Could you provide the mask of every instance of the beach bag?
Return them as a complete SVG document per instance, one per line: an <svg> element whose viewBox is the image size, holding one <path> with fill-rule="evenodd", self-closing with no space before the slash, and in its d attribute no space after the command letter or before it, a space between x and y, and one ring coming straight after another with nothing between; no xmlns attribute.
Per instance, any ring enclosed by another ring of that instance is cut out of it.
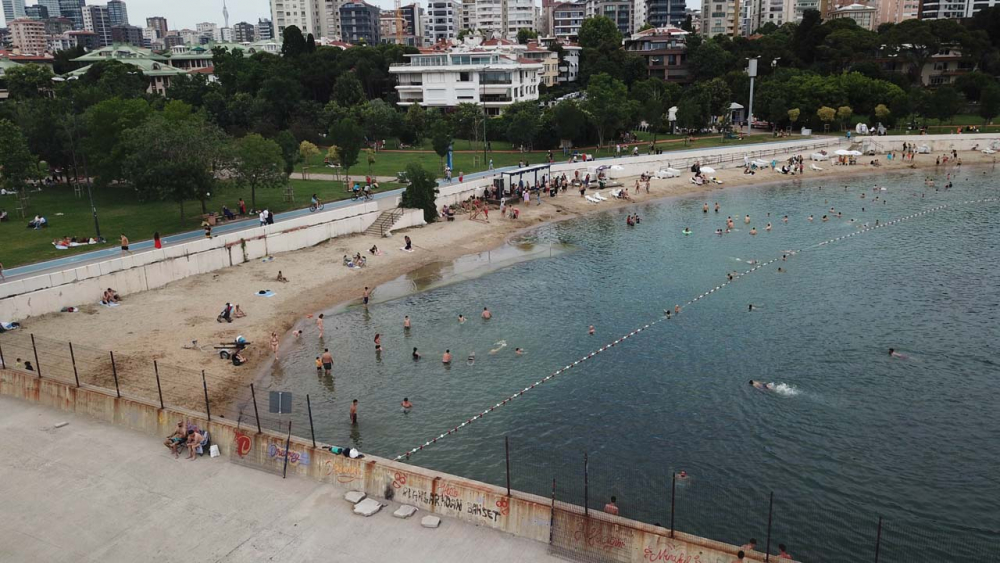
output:
<svg viewBox="0 0 1000 563"><path fill-rule="evenodd" d="M220 456L220 452L219 447L218 445L211 445L210 450L210 457L213 458L218 457Z"/></svg>

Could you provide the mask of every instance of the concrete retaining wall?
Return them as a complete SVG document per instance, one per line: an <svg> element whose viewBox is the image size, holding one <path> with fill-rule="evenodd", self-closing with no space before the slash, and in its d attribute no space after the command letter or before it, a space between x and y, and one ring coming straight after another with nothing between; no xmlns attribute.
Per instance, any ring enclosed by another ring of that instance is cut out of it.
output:
<svg viewBox="0 0 1000 563"><path fill-rule="evenodd" d="M50 379L39 379L34 373L15 370L0 370L0 393L51 408L87 415L105 422L157 437L165 437L172 432L177 421L193 423L210 432L212 442L233 462L280 474L288 456L288 474L366 493L370 496L413 505L422 511L451 517L545 543L549 542L553 512L551 499L514 491L508 497L506 490L495 486L373 456L355 460L331 454L328 449L311 447L311 442L293 436L286 452L286 437L270 432L256 433L256 428L238 427L234 422L217 418L209 422L202 414L177 408L161 408L147 401L116 397L113 392L87 386L80 388ZM616 561L640 563L652 561L701 562L731 561L739 548L682 533L670 538L670 530L622 518L602 514L600 519L585 518L580 507L557 503L554 517L560 545L577 554L606 556L612 550ZM764 560L756 553L747 560Z"/></svg>
<svg viewBox="0 0 1000 563"><path fill-rule="evenodd" d="M369 202L300 217L276 224L189 242L87 265L0 284L0 320L11 321L58 311L65 307L98 302L104 289L112 287L123 296L160 287L177 280L258 259L268 255L306 248L336 237L362 232L374 223L381 211L398 203L398 198L382 198L386 201ZM425 224L420 210L406 210L396 225L396 229Z"/></svg>
<svg viewBox="0 0 1000 563"><path fill-rule="evenodd" d="M571 179L576 171L583 177L590 172L593 178L598 165L619 165L622 169L611 174L616 177L638 176L643 173L654 173L661 168L672 167L686 171L695 161L718 168L743 167L745 154L751 159L762 158L769 160L777 155L780 161L783 155L801 154L808 157L808 153L820 150L832 151L840 145L846 145L846 139L840 138L805 139L800 142L778 142L678 152L669 152L658 155L643 155L576 163L556 162L551 165L551 175L560 175L564 173ZM461 183L448 184L440 187L436 203L439 208L443 205L456 205L472 196L482 196L486 187L492 186L494 178L501 177L500 172L489 176L481 177ZM534 173L525 174L525 181L534 181Z"/></svg>
<svg viewBox="0 0 1000 563"><path fill-rule="evenodd" d="M995 150L1000 150L1000 135L983 133L973 134L966 134L927 135L900 135L876 137L862 136L851 140L857 143L861 143L864 149L873 148L880 154L884 154L890 150L897 153L901 152L903 143L914 144L918 146L925 145L931 148L931 155L939 154L953 150L972 150L975 146L980 150L991 147Z"/></svg>

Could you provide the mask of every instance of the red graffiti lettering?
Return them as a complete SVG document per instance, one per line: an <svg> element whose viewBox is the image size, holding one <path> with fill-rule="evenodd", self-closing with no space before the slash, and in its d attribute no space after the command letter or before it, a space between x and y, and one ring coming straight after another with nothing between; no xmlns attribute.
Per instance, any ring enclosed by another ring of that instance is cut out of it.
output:
<svg viewBox="0 0 1000 563"><path fill-rule="evenodd" d="M690 556L683 555L680 546L670 543L666 548L658 549L648 546L644 550L644 557L646 561L653 562L693 563L697 563L698 559L697 555L693 560Z"/></svg>
<svg viewBox="0 0 1000 563"><path fill-rule="evenodd" d="M360 467L355 464L343 461L339 459L329 460L324 462L325 472L325 476L336 475L336 479L339 483L346 484L362 479Z"/></svg>
<svg viewBox="0 0 1000 563"><path fill-rule="evenodd" d="M407 480L407 476L405 474L398 472L394 473L394 478L392 486L397 489L402 487L406 484Z"/></svg>
<svg viewBox="0 0 1000 563"><path fill-rule="evenodd" d="M496 501L496 506L500 509L499 511L501 515L506 516L509 514L509 501L506 499L500 499Z"/></svg>
<svg viewBox="0 0 1000 563"><path fill-rule="evenodd" d="M442 496L457 497L461 495L457 487L443 482L439 489L439 494Z"/></svg>
<svg viewBox="0 0 1000 563"><path fill-rule="evenodd" d="M607 549L619 549L624 548L626 544L624 539L614 536L602 534L600 528L596 527L585 532L581 523L581 529L574 532L574 541L584 541L588 547L597 547Z"/></svg>
<svg viewBox="0 0 1000 563"><path fill-rule="evenodd" d="M237 432L236 437L236 446L237 444L236 452L240 458L244 457L252 450L252 438L246 435Z"/></svg>

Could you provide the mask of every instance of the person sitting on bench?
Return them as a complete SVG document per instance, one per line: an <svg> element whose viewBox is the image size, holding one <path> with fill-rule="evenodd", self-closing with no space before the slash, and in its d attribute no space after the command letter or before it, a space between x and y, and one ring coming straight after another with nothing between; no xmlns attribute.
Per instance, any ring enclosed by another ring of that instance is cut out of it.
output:
<svg viewBox="0 0 1000 563"><path fill-rule="evenodd" d="M222 209L222 213L226 220L230 220L235 219L236 215L225 205L223 205Z"/></svg>

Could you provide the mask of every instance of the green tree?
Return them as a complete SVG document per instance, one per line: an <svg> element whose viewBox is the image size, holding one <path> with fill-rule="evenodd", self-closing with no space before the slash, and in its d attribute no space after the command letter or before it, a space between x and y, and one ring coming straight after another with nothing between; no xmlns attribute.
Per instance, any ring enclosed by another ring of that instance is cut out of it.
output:
<svg viewBox="0 0 1000 563"><path fill-rule="evenodd" d="M81 44L69 49L60 50L54 53L53 58L53 65L52 70L55 75L63 75L83 67L86 63L72 61L86 54L85 48Z"/></svg>
<svg viewBox="0 0 1000 563"><path fill-rule="evenodd" d="M281 149L284 161L284 170L286 175L290 175L294 170L294 166L300 157L299 150L299 143L290 131L284 130L279 133L274 139Z"/></svg>
<svg viewBox="0 0 1000 563"><path fill-rule="evenodd" d="M285 28L283 32L283 40L281 50L281 55L286 58L297 57L307 52L307 42L300 29L296 25L292 25Z"/></svg>
<svg viewBox="0 0 1000 563"><path fill-rule="evenodd" d="M886 105L882 104L878 104L874 109L874 113L876 118L881 122L885 121L889 118L890 114L890 110Z"/></svg>
<svg viewBox="0 0 1000 563"><path fill-rule="evenodd" d="M963 101L961 94L954 88L948 85L944 85L937 88L931 96L930 103L933 112L932 116L942 121L947 121L950 123L955 115L962 109Z"/></svg>
<svg viewBox="0 0 1000 563"><path fill-rule="evenodd" d="M615 22L604 16L597 16L585 19L581 25L578 35L578 39L580 46L586 49L597 49L606 48L610 46L616 49L621 47L622 36Z"/></svg>
<svg viewBox="0 0 1000 563"><path fill-rule="evenodd" d="M395 122L399 117L397 112L381 99L376 99L368 102L364 105L361 111L361 119L367 135L370 140L375 141L382 139L390 135L394 128Z"/></svg>
<svg viewBox="0 0 1000 563"><path fill-rule="evenodd" d="M817 110L817 116L823 123L828 124L833 121L837 114L836 110L830 107L824 106Z"/></svg>
<svg viewBox="0 0 1000 563"><path fill-rule="evenodd" d="M35 64L17 65L3 73L3 78L6 83L10 99L20 101L44 97L53 87L53 73L49 67Z"/></svg>
<svg viewBox="0 0 1000 563"><path fill-rule="evenodd" d="M693 31L693 19L692 15L688 14L683 21L680 26L682 30L689 32L689 33ZM649 26L645 29L653 28L648 22L643 26ZM640 29L641 32L644 29Z"/></svg>
<svg viewBox="0 0 1000 563"><path fill-rule="evenodd" d="M538 35L534 30L529 29L525 28L520 28L517 33L517 43L524 45L533 40L537 39Z"/></svg>
<svg viewBox="0 0 1000 563"><path fill-rule="evenodd" d="M144 99L123 99L115 97L101 102L87 109L83 116L83 130L86 135L81 145L88 160L88 170L99 186L106 186L123 178L122 164L128 155L128 148L125 142L125 132L140 125L152 115L152 110Z"/></svg>
<svg viewBox="0 0 1000 563"><path fill-rule="evenodd" d="M100 96L96 101L104 100L116 97L127 99L145 97L149 85L149 81L138 67L115 60L106 60L93 64L79 80L80 86L91 88L94 94Z"/></svg>
<svg viewBox="0 0 1000 563"><path fill-rule="evenodd" d="M599 145L603 147L606 136L611 135L619 128L623 126L628 110L627 106L621 102L627 98L627 90L623 83L606 74L599 74L592 77L586 91L587 97L583 107L585 112L589 115L597 130Z"/></svg>
<svg viewBox="0 0 1000 563"><path fill-rule="evenodd" d="M281 187L287 184L289 175L285 173L285 159L279 144L256 134L250 134L234 142L233 153L233 177L240 186L251 189L251 208L256 209L255 195L258 188L264 189Z"/></svg>
<svg viewBox="0 0 1000 563"><path fill-rule="evenodd" d="M801 110L797 108L791 109L787 112L789 120L793 126L800 116Z"/></svg>
<svg viewBox="0 0 1000 563"><path fill-rule="evenodd" d="M658 132L662 128L667 110L672 106L674 101L679 96L680 88L676 83L669 83L657 78L651 78L633 83L630 92L630 97L639 102L639 115L650 127L654 135L654 144Z"/></svg>
<svg viewBox="0 0 1000 563"><path fill-rule="evenodd" d="M677 119L677 126L691 130L697 130L707 125L711 117L710 107L711 99L710 95L705 88L699 85L695 85L686 92L678 104Z"/></svg>
<svg viewBox="0 0 1000 563"><path fill-rule="evenodd" d="M575 145L585 142L586 138L588 117L586 113L582 110L579 103L573 100L569 100L558 103L552 110L557 134L560 140L566 140L570 141Z"/></svg>
<svg viewBox="0 0 1000 563"><path fill-rule="evenodd" d="M216 184L215 168L220 158L220 153L227 144L224 134L214 126L198 120L190 120L172 124L159 114L151 117L136 127L125 132L123 141L126 156L123 163L124 175L141 195L152 194L164 200L171 200L178 203L182 222L184 217L184 200L196 199L201 202L202 212L206 212L206 200Z"/></svg>
<svg viewBox="0 0 1000 563"><path fill-rule="evenodd" d="M403 193L401 204L406 208L423 210L424 220L429 223L434 222L437 217L436 199L438 192L438 185L434 175L417 163L410 163L405 170L409 184Z"/></svg>
<svg viewBox="0 0 1000 563"><path fill-rule="evenodd" d="M349 169L358 163L359 155L364 143L364 130L354 117L348 117L341 120L331 131L329 137L337 145L340 164L345 169L345 184L350 184Z"/></svg>
<svg viewBox="0 0 1000 563"><path fill-rule="evenodd" d="M460 103L451 115L452 124L456 137L468 140L471 148L473 141L478 141L481 133L484 116L481 105L470 103Z"/></svg>
<svg viewBox="0 0 1000 563"><path fill-rule="evenodd" d="M452 143L452 134L449 124L444 120L438 120L431 129L431 138L432 146L435 152L442 160L442 169L444 166L444 159L448 154L451 149Z"/></svg>
<svg viewBox="0 0 1000 563"><path fill-rule="evenodd" d="M651 29L653 29L653 27L650 23L646 22L642 24L638 30L640 32L645 31Z"/></svg>
<svg viewBox="0 0 1000 563"><path fill-rule="evenodd" d="M299 145L299 153L301 160L303 163L303 173L304 179L308 179L308 171L310 164L310 159L320 155L320 151L316 145L308 141L302 141Z"/></svg>
<svg viewBox="0 0 1000 563"><path fill-rule="evenodd" d="M334 86L333 93L334 100L341 106L347 108L362 104L367 99L361 83L355 73L351 72L344 72L337 80Z"/></svg>
<svg viewBox="0 0 1000 563"><path fill-rule="evenodd" d="M29 150L27 141L16 125L9 120L0 120L0 183L5 189L19 192L24 189L28 180L35 178L38 168L38 160Z"/></svg>
<svg viewBox="0 0 1000 563"><path fill-rule="evenodd" d="M404 120L406 131L411 135L412 143L417 143L424 137L425 127L427 124L427 113L421 105L417 104L413 104L408 109L405 115Z"/></svg>
<svg viewBox="0 0 1000 563"><path fill-rule="evenodd" d="M853 114L853 109L848 106L842 106L836 109L836 117L843 124L845 128L850 128L850 121Z"/></svg>
<svg viewBox="0 0 1000 563"><path fill-rule="evenodd" d="M693 76L697 81L709 80L724 75L732 65L733 56L722 48L714 39L702 43L693 49L689 47L687 56L688 66L693 72Z"/></svg>
<svg viewBox="0 0 1000 563"><path fill-rule="evenodd" d="M505 112L503 118L506 124L506 138L516 147L523 146L530 149L540 128L541 112L537 103L533 102L519 102L510 105Z"/></svg>
<svg viewBox="0 0 1000 563"><path fill-rule="evenodd" d="M985 125L989 125L992 120L998 115L1000 115L1000 87L994 82L983 88L979 100L979 115L985 119Z"/></svg>

